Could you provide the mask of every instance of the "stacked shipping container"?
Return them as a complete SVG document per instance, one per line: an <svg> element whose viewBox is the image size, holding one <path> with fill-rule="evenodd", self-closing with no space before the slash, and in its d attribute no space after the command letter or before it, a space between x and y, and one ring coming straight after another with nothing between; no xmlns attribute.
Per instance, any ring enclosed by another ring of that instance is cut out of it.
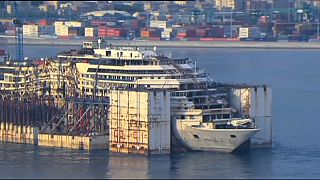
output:
<svg viewBox="0 0 320 180"><path fill-rule="evenodd" d="M64 26L60 26L59 35L60 36L81 36L85 33L83 33L83 28L81 27L72 27Z"/></svg>
<svg viewBox="0 0 320 180"><path fill-rule="evenodd" d="M30 24L26 25L23 25L23 35L27 37L39 37L39 30L38 25Z"/></svg>
<svg viewBox="0 0 320 180"><path fill-rule="evenodd" d="M55 33L55 27L51 25L42 25L40 26L40 25L38 26L39 30L39 36L46 35L54 35Z"/></svg>
<svg viewBox="0 0 320 180"><path fill-rule="evenodd" d="M149 29L142 29L140 32L140 34L141 38L145 39L154 38L159 38L160 40L160 37L161 33L159 29L155 29L151 28Z"/></svg>
<svg viewBox="0 0 320 180"><path fill-rule="evenodd" d="M100 27L99 28L99 36L102 37L117 37L117 38L121 37L125 37L127 34L127 29L121 28L113 28L102 26Z"/></svg>
<svg viewBox="0 0 320 180"><path fill-rule="evenodd" d="M84 32L83 23L78 21L65 21L67 22L61 21L55 21L54 26L55 24L55 34L59 36L65 37L68 36L83 36L84 34Z"/></svg>
<svg viewBox="0 0 320 180"><path fill-rule="evenodd" d="M188 28L190 29L178 28L180 29L176 29L176 38L179 40L183 40L185 38L195 38L196 36L196 30L194 29Z"/></svg>
<svg viewBox="0 0 320 180"><path fill-rule="evenodd" d="M127 19L129 20L124 20L125 26L126 26L131 29L137 30L139 28L138 24L138 20L136 19Z"/></svg>
<svg viewBox="0 0 320 180"><path fill-rule="evenodd" d="M243 27L239 28L239 38L260 38L261 34L261 32L259 28L257 27Z"/></svg>
<svg viewBox="0 0 320 180"><path fill-rule="evenodd" d="M85 30L85 37L96 37L98 33L98 28L94 27L86 27Z"/></svg>

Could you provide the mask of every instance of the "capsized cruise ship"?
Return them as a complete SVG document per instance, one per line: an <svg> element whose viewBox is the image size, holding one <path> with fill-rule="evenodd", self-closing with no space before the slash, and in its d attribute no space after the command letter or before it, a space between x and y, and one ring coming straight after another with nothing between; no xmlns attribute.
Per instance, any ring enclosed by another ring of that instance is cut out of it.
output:
<svg viewBox="0 0 320 180"><path fill-rule="evenodd" d="M39 94L50 94L58 98L68 95L73 96L83 95L89 98L102 97L108 97L113 89L117 88L138 89L167 89L170 93L170 117L171 123L172 143L186 149L222 152L232 152L244 143L249 142L253 146L270 146L272 141L271 126L271 88L263 85L228 84L215 82L205 71L196 67L196 62L187 58L175 58L156 53L156 48L134 47L119 47L105 44L100 38L97 42L84 42L82 48L78 50L72 50L59 53L55 59L38 61L38 65L28 64L22 67L24 75L14 73L21 70L21 66L9 65L4 65L1 70L6 73L5 66L12 71L12 75L6 74L0 80L1 90L11 90L22 95L31 89L36 89ZM38 74L37 81L27 82L34 74ZM12 82L17 77L21 82ZM68 78L61 78L68 74ZM41 73L33 73L37 70Z"/></svg>
<svg viewBox="0 0 320 180"><path fill-rule="evenodd" d="M70 59L77 61L76 65L77 69L82 76L82 91L89 95L93 95L92 88L93 82L98 81L96 96L108 96L109 90L115 87L134 88L167 89L171 91L171 118L172 132L175 138L185 147L194 150L204 150L224 152L231 152L251 138L260 130L255 124L255 117L250 117L250 103L248 99L244 100L245 95L249 97L248 92L245 92L244 88L251 88L247 85L233 85L218 83L212 80L205 71L197 68L195 61L185 58L174 58L158 54L155 49L136 47L121 47L105 46L101 41L97 43L93 42L85 42L81 51L74 51L61 53L57 57L62 61L66 61ZM259 86L265 93L268 88L264 86ZM257 91L257 87L250 86L255 91ZM246 104L239 102L241 98Z"/></svg>

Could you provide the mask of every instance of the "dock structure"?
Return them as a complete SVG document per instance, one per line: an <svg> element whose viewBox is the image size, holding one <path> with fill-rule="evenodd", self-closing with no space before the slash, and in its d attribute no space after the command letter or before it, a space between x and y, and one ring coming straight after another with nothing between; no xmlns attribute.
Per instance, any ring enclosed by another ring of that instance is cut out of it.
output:
<svg viewBox="0 0 320 180"><path fill-rule="evenodd" d="M7 142L23 143L32 144L37 144L38 140L37 135L42 126L46 124L54 115L59 112L59 109L52 103L52 99L47 97L36 97L32 96L28 97L20 97L13 95L1 95L0 102L0 121L1 125L0 132L0 141Z"/></svg>
<svg viewBox="0 0 320 180"><path fill-rule="evenodd" d="M110 152L126 153L131 154L142 154L146 155L153 154L163 154L170 153L170 140L171 136L170 129L170 93L163 90L121 90L117 89L110 92L111 104L109 116L110 122L110 131L109 142Z"/></svg>
<svg viewBox="0 0 320 180"><path fill-rule="evenodd" d="M235 86L236 87L230 88L231 104L235 107L239 109L243 116L250 117L254 119L256 125L261 128L259 132L254 135L250 140L250 146L255 148L260 147L272 147L272 124L271 113L272 95L272 91L270 87L266 86Z"/></svg>
<svg viewBox="0 0 320 180"><path fill-rule="evenodd" d="M5 142L27 143L42 146L58 147L76 149L108 149L108 134L107 113L109 106L109 102L108 97L102 96L98 97L94 95L89 96L82 93L78 85L80 80L73 63L67 62L46 60L39 61L37 65L27 62L21 63L13 62L5 63L0 71L4 75L0 80L0 121L1 125L0 134L0 141Z"/></svg>
<svg viewBox="0 0 320 180"><path fill-rule="evenodd" d="M108 138L109 136L107 120L107 113L109 106L109 102L107 98L105 99L67 98L64 105L63 112L57 117L48 122L44 128L40 132L38 136L38 146L44 146L57 147L75 149L85 149L89 150L94 149L108 149Z"/></svg>
<svg viewBox="0 0 320 180"><path fill-rule="evenodd" d="M64 103L50 96L38 97L40 96L28 97L25 96L21 98L13 95L8 95L6 96L1 96L0 103L0 141L5 142L22 143L33 144L41 146L61 147L75 149L108 149L108 136L107 113L109 107L109 103L108 99L101 99L95 100L82 98L72 99L65 99Z"/></svg>

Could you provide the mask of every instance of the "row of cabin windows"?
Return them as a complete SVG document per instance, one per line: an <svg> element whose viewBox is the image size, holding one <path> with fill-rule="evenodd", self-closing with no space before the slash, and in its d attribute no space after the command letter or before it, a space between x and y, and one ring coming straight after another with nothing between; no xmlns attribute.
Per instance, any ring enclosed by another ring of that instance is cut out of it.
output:
<svg viewBox="0 0 320 180"><path fill-rule="evenodd" d="M142 79L142 77L134 77L122 76L118 76L100 75L99 74L98 79L118 79L129 80ZM82 77L87 78L95 79L97 77L94 75L88 75L84 74L83 76L82 74Z"/></svg>
<svg viewBox="0 0 320 180"><path fill-rule="evenodd" d="M177 115L176 118L179 119L183 119L181 120L186 119L193 119L197 118L193 115Z"/></svg>
<svg viewBox="0 0 320 180"><path fill-rule="evenodd" d="M209 122L213 120L220 119L227 119L231 118L231 114L214 114L212 115L203 115L203 122Z"/></svg>
<svg viewBox="0 0 320 180"><path fill-rule="evenodd" d="M165 64L186 64L187 63L187 59L183 59L179 60L175 59L176 60L161 60L160 62L161 66L163 64L167 65Z"/></svg>
<svg viewBox="0 0 320 180"><path fill-rule="evenodd" d="M16 84L1 84L0 88L1 87L2 88L13 88L17 87Z"/></svg>
<svg viewBox="0 0 320 180"><path fill-rule="evenodd" d="M22 74L29 74L34 72L32 71L25 71L19 70L21 71L17 71L14 69L8 69L0 68L0 74L8 73L11 74L15 75Z"/></svg>
<svg viewBox="0 0 320 180"><path fill-rule="evenodd" d="M112 80L127 81L134 81L134 77L127 77L115 76L111 76L107 78L101 78L99 79L106 80ZM93 85L91 86L95 85L95 81L85 81L84 80L83 85ZM99 85L100 86L102 87L106 86L107 83L99 82L98 81Z"/></svg>
<svg viewBox="0 0 320 180"><path fill-rule="evenodd" d="M142 77L136 77L120 76L99 76L98 79L105 80L122 80L133 81L137 79L142 79ZM164 79L161 77L145 77L147 78L143 78L146 79Z"/></svg>
<svg viewBox="0 0 320 180"><path fill-rule="evenodd" d="M117 52L117 57L123 57L123 52ZM109 57L111 56L111 51L106 51L106 56ZM131 52L130 55L131 59L133 57Z"/></svg>
<svg viewBox="0 0 320 180"><path fill-rule="evenodd" d="M98 79L103 79L101 80L107 79L111 79L124 80L128 80L133 81L137 79L142 79L142 77L133 77L123 76L119 76L103 75L98 75ZM149 79L171 79L171 77L149 77ZM82 77L89 78L95 78L95 75L82 75Z"/></svg>
<svg viewBox="0 0 320 180"><path fill-rule="evenodd" d="M83 43L83 45L87 47L92 46L92 43L90 42L86 43Z"/></svg>
<svg viewBox="0 0 320 180"><path fill-rule="evenodd" d="M17 88L15 87L21 88L26 86L27 85L19 84L0 84L0 87L3 88Z"/></svg>
<svg viewBox="0 0 320 180"><path fill-rule="evenodd" d="M107 69L99 69L98 68L98 72L103 73L109 73L126 74L166 74L166 72L167 71L161 70L123 70ZM96 72L97 70L96 68L88 68L87 72ZM167 72L171 72L173 73L172 71L168 70Z"/></svg>
<svg viewBox="0 0 320 180"><path fill-rule="evenodd" d="M18 82L22 80L22 78L21 77L17 77L9 76L0 75L0 80L3 80L7 82Z"/></svg>
<svg viewBox="0 0 320 180"><path fill-rule="evenodd" d="M190 84L181 84L180 87L181 90L193 89L200 88L206 88L207 86L207 84L205 83L199 83L195 84L194 83Z"/></svg>
<svg viewBox="0 0 320 180"><path fill-rule="evenodd" d="M215 104L211 105L195 105L195 108L198 109L215 109L224 108L224 105L222 104Z"/></svg>
<svg viewBox="0 0 320 180"><path fill-rule="evenodd" d="M135 78L134 77L120 76L107 76L99 75L98 78L99 79L105 80L103 79L107 80L109 79L112 80L132 80L132 82Z"/></svg>
<svg viewBox="0 0 320 180"><path fill-rule="evenodd" d="M96 92L97 94L101 93L99 94L104 94L104 95L108 93L110 91L106 90L98 90L97 88ZM93 93L93 89L89 89L85 88L84 90L83 88L83 92L92 93Z"/></svg>

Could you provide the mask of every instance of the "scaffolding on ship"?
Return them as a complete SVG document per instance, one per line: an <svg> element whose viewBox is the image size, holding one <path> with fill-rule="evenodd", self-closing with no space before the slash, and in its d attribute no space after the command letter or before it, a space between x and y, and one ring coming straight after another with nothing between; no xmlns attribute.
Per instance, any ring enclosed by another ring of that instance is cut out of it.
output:
<svg viewBox="0 0 320 180"><path fill-rule="evenodd" d="M39 127L40 133L60 134L71 135L88 136L100 134L108 134L107 115L107 111L109 107L109 101L107 97L101 96L97 97L94 93L92 97L85 96L80 90L78 86L80 81L79 76L74 62L71 60L65 62L46 59L46 60L21 63L10 63L15 68L12 72L12 82L7 89L1 89L0 104L0 122L11 123L18 125L22 125L35 127ZM94 86L96 91L99 82L97 78Z"/></svg>

